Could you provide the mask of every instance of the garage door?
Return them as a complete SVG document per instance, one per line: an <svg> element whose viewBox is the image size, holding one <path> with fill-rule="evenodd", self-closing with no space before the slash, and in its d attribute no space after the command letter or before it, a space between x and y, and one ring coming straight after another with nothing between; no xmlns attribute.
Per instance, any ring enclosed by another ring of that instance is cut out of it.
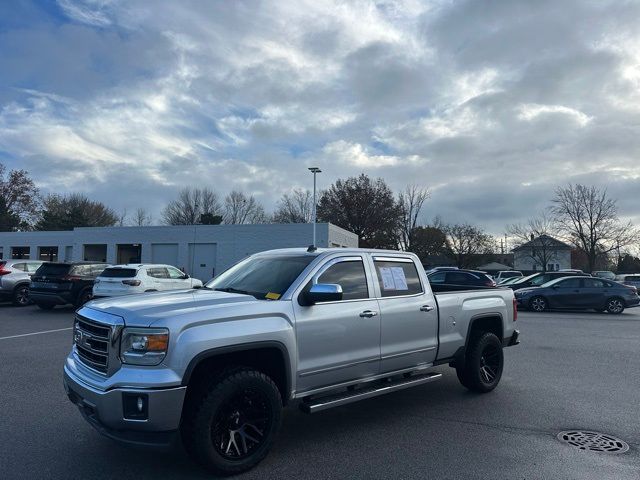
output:
<svg viewBox="0 0 640 480"><path fill-rule="evenodd" d="M195 244L189 244L189 262L188 271L192 276L205 282L211 279L214 274L214 269L216 262L216 243L197 243Z"/></svg>
<svg viewBox="0 0 640 480"><path fill-rule="evenodd" d="M184 266L178 264L178 244L151 244L151 253L152 263L161 264L166 264L175 266L179 268Z"/></svg>

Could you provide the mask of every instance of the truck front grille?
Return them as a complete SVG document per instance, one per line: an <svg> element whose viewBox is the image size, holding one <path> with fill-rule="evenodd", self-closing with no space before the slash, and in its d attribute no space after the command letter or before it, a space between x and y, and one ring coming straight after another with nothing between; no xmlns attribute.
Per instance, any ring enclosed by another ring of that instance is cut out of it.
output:
<svg viewBox="0 0 640 480"><path fill-rule="evenodd" d="M111 326L102 324L86 318L77 314L74 326L74 343L79 360L88 367L103 374L108 374L109 370L109 366L111 335L112 330Z"/></svg>

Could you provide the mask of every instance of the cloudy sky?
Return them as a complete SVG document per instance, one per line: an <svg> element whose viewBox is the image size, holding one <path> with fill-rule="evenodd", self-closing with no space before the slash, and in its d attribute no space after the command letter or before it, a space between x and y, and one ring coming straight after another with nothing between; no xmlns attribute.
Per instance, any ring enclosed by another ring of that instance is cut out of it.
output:
<svg viewBox="0 0 640 480"><path fill-rule="evenodd" d="M235 188L252 193L270 209L289 188L310 186L309 166L320 166L319 186L362 172L385 179L396 191L411 183L432 189L424 220L440 215L445 221L477 223L500 235L507 224L526 217L547 206L556 185L577 182L606 186L619 201L623 216L640 220L640 2L584 0L345 2L323 1L205 1L67 0L0 2L0 161L12 168L27 168L45 193L81 191L119 210L145 206L157 216L162 207L182 186L210 186L224 194Z"/></svg>

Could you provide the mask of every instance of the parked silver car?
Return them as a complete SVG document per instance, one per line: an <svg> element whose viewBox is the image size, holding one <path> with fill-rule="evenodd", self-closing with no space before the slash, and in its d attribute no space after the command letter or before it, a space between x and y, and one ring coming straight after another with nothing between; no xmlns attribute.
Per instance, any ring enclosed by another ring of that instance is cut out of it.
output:
<svg viewBox="0 0 640 480"><path fill-rule="evenodd" d="M37 269L43 262L41 261L16 259L18 260L4 260L0 261L0 297L3 300L11 300L15 306L24 306L28 305L30 301L29 297L30 279Z"/></svg>

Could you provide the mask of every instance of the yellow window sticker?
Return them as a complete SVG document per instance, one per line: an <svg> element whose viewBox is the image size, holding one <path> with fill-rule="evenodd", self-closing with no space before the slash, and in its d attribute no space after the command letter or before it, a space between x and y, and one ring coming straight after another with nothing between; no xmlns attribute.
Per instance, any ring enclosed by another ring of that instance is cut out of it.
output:
<svg viewBox="0 0 640 480"><path fill-rule="evenodd" d="M277 293L271 292L270 292L266 294L265 298L273 300L277 300L279 299L281 295Z"/></svg>

